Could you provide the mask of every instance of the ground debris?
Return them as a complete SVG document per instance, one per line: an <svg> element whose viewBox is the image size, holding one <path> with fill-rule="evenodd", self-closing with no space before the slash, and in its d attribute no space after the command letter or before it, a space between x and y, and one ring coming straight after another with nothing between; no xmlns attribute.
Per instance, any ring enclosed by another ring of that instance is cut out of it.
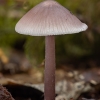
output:
<svg viewBox="0 0 100 100"><path fill-rule="evenodd" d="M7 88L4 88L1 84L0 86L0 100L14 100L10 93L5 89Z"/></svg>
<svg viewBox="0 0 100 100"><path fill-rule="evenodd" d="M92 99L82 98L82 100L94 100L96 99Z"/></svg>
<svg viewBox="0 0 100 100"><path fill-rule="evenodd" d="M4 53L6 52L2 51L4 50L0 48L0 71L5 74L9 74L7 73L11 74L15 74L21 72L26 72L31 69L32 66L31 65L29 61L23 52L22 52L15 50L10 50L9 52L9 56Z"/></svg>

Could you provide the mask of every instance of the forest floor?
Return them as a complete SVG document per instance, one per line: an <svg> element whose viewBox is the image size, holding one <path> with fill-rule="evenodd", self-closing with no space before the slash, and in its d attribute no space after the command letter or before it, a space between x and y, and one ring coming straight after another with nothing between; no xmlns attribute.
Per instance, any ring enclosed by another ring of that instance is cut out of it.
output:
<svg viewBox="0 0 100 100"><path fill-rule="evenodd" d="M56 78L56 100L79 100L100 100L100 60L99 58L97 59L89 59L75 60L71 60L65 63L58 66L57 67L55 74ZM43 100L44 88L44 83L43 85L44 79L44 66L43 64L38 67L30 67L30 65L26 58L22 55L18 57L18 53L17 52L17 56L13 54L14 55L10 57L8 61L6 57L2 52L0 55L1 59L0 57L0 84L1 84L8 89L7 90L11 93L12 97L16 100ZM2 93L1 91L4 91L1 87L0 91L0 93ZM8 99L4 98L6 99L0 99L1 100L8 100ZM10 99L9 100L13 100L14 99ZM11 59L14 58L13 60ZM2 57L1 55L2 54ZM18 59L15 59L16 58ZM26 66L23 66L24 65Z"/></svg>

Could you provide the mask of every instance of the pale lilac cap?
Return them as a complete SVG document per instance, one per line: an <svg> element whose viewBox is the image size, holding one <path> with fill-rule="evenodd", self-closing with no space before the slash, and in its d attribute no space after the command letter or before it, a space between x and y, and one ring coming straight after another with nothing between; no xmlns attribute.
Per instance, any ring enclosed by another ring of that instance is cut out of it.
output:
<svg viewBox="0 0 100 100"><path fill-rule="evenodd" d="M43 36L54 35L69 34L74 33L78 33L82 31L84 31L89 27L84 23L83 23L75 16L68 10L61 5L55 1L51 0L47 0L47 1L42 2L33 8L22 17L16 25L15 29L17 33L23 34L35 36Z"/></svg>

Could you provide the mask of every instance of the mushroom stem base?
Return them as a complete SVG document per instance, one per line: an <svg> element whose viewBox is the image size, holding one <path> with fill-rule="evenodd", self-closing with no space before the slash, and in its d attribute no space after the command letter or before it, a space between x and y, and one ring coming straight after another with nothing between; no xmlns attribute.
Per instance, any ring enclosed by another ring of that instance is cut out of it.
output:
<svg viewBox="0 0 100 100"><path fill-rule="evenodd" d="M44 91L44 97L45 99L43 100L55 100L55 68L56 70L55 65L55 36L46 36L45 39L45 75L44 75L45 77L44 81L45 79L44 84L45 84Z"/></svg>

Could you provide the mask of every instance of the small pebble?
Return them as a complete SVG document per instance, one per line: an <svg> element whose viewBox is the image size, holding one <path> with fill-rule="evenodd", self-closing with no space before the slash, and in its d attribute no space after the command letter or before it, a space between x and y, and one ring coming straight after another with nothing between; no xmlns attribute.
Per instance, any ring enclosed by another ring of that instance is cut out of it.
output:
<svg viewBox="0 0 100 100"><path fill-rule="evenodd" d="M97 85L97 82L94 80L90 80L90 83L94 84L92 85Z"/></svg>

